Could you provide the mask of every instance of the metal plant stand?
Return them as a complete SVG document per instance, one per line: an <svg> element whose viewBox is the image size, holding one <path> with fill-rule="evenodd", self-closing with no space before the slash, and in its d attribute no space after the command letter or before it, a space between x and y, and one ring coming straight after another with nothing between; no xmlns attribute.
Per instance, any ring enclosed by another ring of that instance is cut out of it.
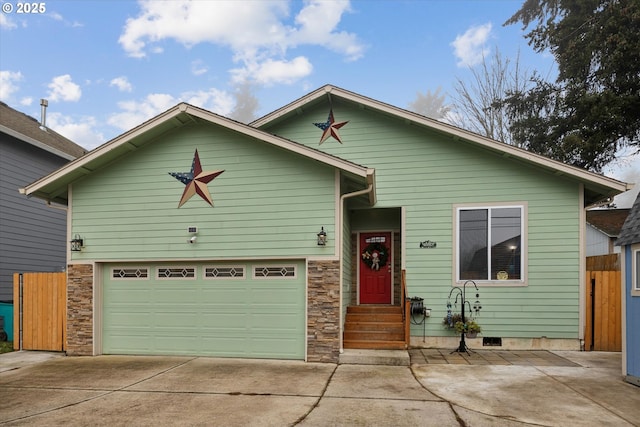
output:
<svg viewBox="0 0 640 427"><path fill-rule="evenodd" d="M461 317L462 323L466 325L465 309L465 305L470 303L466 298L466 287L469 282L475 287L476 293L476 301L474 304L474 310L477 315L482 307L478 299L479 297L479 290L475 282L470 279L463 284L462 288L458 287L454 287L450 292L448 300L450 300L455 291L456 295L455 300L456 305L459 297L461 301ZM459 347L452 351L451 353L466 353L470 356L470 350L465 341L465 330L463 330L460 335ZM469 311L471 311L471 307L469 304ZM450 303L448 305L450 308Z"/></svg>

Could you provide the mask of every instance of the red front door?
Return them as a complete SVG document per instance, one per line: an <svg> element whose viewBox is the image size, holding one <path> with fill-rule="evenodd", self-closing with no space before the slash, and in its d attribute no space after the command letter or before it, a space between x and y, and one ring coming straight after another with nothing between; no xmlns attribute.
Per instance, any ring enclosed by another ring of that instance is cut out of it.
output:
<svg viewBox="0 0 640 427"><path fill-rule="evenodd" d="M391 278L392 264L392 244L390 232L382 232L380 233L364 233L360 234L360 258L359 263L360 267L360 304L392 304L391 297L392 282Z"/></svg>

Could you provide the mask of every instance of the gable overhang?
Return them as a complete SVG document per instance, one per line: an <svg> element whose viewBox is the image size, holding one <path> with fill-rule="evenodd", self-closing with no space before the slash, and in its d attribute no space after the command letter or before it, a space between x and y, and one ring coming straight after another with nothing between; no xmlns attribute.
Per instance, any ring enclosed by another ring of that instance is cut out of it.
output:
<svg viewBox="0 0 640 427"><path fill-rule="evenodd" d="M375 170L354 163L286 139L268 133L259 129L240 123L186 103L181 103L129 131L109 141L83 156L65 165L48 175L20 189L20 193L57 203L68 204L68 186L87 175L104 168L123 157L156 140L163 135L180 127L196 123L211 123L242 134L257 141L285 150L327 165L360 179L364 188L375 181ZM371 199L375 200L375 189Z"/></svg>
<svg viewBox="0 0 640 427"><path fill-rule="evenodd" d="M559 177L563 177L584 184L584 207L590 207L608 203L617 195L633 188L633 184L624 182L563 163L499 141L494 140L454 126L343 89L332 85L326 85L253 122L249 126L264 128L293 116L332 97L340 98L352 103L360 108L374 110L385 115L394 117L402 121L409 126L423 127L453 140L471 144L493 152L505 158L517 160L538 168Z"/></svg>
<svg viewBox="0 0 640 427"><path fill-rule="evenodd" d="M15 138L31 145L37 148L50 153L63 159L68 160L72 160L76 158L76 157L70 154L64 152L56 148L44 143L40 142L33 138L23 134L8 127L0 124L0 132L4 133Z"/></svg>

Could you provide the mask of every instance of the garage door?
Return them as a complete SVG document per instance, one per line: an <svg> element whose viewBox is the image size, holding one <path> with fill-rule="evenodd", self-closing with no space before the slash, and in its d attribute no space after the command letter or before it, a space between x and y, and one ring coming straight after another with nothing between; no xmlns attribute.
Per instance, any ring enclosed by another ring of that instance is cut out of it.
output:
<svg viewBox="0 0 640 427"><path fill-rule="evenodd" d="M226 357L304 359L305 321L305 274L304 261L286 262L223 264L131 264L105 265L103 293L103 354L117 354L200 355Z"/></svg>

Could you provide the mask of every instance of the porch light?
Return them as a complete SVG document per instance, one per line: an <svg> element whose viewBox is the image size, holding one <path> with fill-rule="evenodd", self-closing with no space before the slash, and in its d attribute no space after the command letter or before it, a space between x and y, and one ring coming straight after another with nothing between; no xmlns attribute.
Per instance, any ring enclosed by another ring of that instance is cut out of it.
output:
<svg viewBox="0 0 640 427"><path fill-rule="evenodd" d="M79 234L76 234L72 240L70 242L70 247L71 251L75 252L79 252L82 250L83 244L83 240L80 236Z"/></svg>
<svg viewBox="0 0 640 427"><path fill-rule="evenodd" d="M321 231L317 234L317 245L320 246L326 246L327 237L327 233L325 232L323 227L321 227Z"/></svg>

